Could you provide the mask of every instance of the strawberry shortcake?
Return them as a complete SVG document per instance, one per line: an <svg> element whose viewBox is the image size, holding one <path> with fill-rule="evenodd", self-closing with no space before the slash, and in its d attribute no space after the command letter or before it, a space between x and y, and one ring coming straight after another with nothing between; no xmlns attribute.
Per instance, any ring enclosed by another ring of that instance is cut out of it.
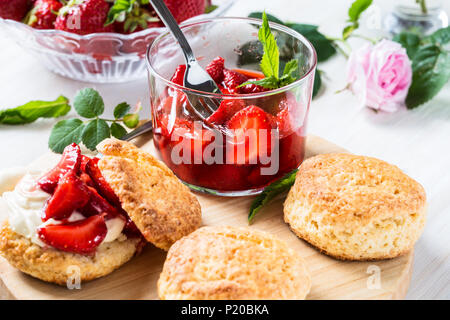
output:
<svg viewBox="0 0 450 320"><path fill-rule="evenodd" d="M81 281L88 281L108 274L128 261L148 242L167 251L175 241L197 229L201 223L201 209L197 199L176 177L165 165L149 154L129 143L108 138L97 148L102 154L101 158L91 158L82 154L79 146L75 144L66 147L60 161L53 169L46 173L29 172L20 180L12 191L3 193L2 200L6 205L8 217L0 231L0 253L9 263L23 272L42 280L64 285L69 277L68 270L74 266L79 268Z"/></svg>

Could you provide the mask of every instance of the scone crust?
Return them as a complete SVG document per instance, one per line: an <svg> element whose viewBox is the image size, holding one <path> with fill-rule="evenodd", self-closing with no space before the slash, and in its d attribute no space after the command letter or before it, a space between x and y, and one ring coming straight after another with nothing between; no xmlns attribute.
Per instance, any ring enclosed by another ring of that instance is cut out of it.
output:
<svg viewBox="0 0 450 320"><path fill-rule="evenodd" d="M422 186L416 181L405 174L396 166L375 158L342 153L318 155L303 162L297 174L295 183L289 193L284 205L284 218L296 234L324 252L336 258L348 260L375 260L395 257L410 251L424 229L426 214L426 195Z"/></svg>
<svg viewBox="0 0 450 320"><path fill-rule="evenodd" d="M273 299L304 299L310 290L311 280L301 257L284 243L267 233L252 229L221 226L203 227L175 243L170 249L158 282L158 291L160 299L175 300L209 299L214 300Z"/></svg>
<svg viewBox="0 0 450 320"><path fill-rule="evenodd" d="M87 256L71 253L61 251L50 248L43 248L33 243L26 238L14 232L10 227L8 222L5 222L0 231L0 254L13 266L23 272L44 281L61 285L66 285L70 270L69 267L76 266L80 269L80 281L89 281L109 274L127 262L135 255L138 245L141 240L136 238L132 239L116 240L110 243L105 243L99 246L94 256Z"/></svg>
<svg viewBox="0 0 450 320"><path fill-rule="evenodd" d="M122 206L142 233L145 239L161 249L168 250L175 241L199 228L201 224L201 208L197 199L190 191L173 173L167 166L148 153L139 149L132 144L114 139L108 139L100 144L97 148L103 155L98 165L103 175L121 201Z"/></svg>

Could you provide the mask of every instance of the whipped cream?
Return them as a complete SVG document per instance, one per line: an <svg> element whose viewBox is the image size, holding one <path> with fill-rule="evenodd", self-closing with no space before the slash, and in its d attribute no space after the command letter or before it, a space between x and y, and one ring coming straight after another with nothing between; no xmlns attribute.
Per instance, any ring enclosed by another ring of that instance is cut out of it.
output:
<svg viewBox="0 0 450 320"><path fill-rule="evenodd" d="M52 196L39 188L36 183L37 179L43 174L34 172L30 172L25 174L18 183L13 191L3 193L3 199L8 208L9 222L11 229L15 232L27 238L32 242L42 247L48 246L39 239L37 232L38 228L48 225L54 225L61 224L61 221L50 219L44 223L41 218L46 201ZM107 230L107 234L103 242L112 242L121 236L126 222L120 218L115 218L106 221ZM86 218L75 210L68 219L69 222L79 221Z"/></svg>

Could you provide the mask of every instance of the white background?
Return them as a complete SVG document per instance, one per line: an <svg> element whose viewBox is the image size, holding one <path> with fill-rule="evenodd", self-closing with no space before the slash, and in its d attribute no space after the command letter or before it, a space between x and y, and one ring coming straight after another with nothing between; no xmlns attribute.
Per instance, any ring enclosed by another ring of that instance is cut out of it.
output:
<svg viewBox="0 0 450 320"><path fill-rule="evenodd" d="M428 221L424 234L416 245L413 277L407 297L411 299L450 299L450 83L432 102L412 111L403 110L395 114L376 114L369 110L358 108L357 99L348 92L338 94L334 93L345 86L345 58L337 56L319 66L324 72L325 89L312 103L309 122L309 131L340 145L355 153L374 156L395 164L423 184L427 192L429 207ZM63 78L48 71L37 60L0 31L0 108L13 107L34 99L53 99L62 94L72 99L78 89L88 86L93 87L101 92L109 109L106 113L111 114L113 106L122 101L134 103L142 99L145 115L149 115L149 100L146 80L117 85L96 85L83 83ZM244 16L252 11L264 9L284 20L320 25L321 31L330 36L339 36L346 18L346 12L351 0L238 0L227 15L234 16ZM54 120L41 120L33 124L17 127L0 125L0 169L27 164L47 151L47 140ZM394 1L374 0L381 15L390 9ZM444 8L450 15L450 1L444 0Z"/></svg>

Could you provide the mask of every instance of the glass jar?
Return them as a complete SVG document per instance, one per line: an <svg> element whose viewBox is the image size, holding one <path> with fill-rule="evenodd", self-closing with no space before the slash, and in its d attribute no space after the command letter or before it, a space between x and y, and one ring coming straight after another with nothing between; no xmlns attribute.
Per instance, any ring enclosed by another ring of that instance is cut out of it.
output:
<svg viewBox="0 0 450 320"><path fill-rule="evenodd" d="M236 94L230 93L214 94L191 90L170 81L177 67L185 63L181 50L172 36L167 32L156 39L148 50L147 59L155 146L160 157L177 176L193 189L222 196L239 196L259 193L270 183L297 168L304 160L307 116L311 101L317 57L314 48L303 36L291 29L277 24L270 24L278 43L280 52L280 71L284 68L285 63L293 59L298 61L297 81L279 89L249 94ZM257 38L261 20L247 18L214 18L181 26L183 31L201 65L205 68L217 56L225 58L225 68L245 74L249 78L258 78L262 76L259 64L262 54L262 47ZM212 117L202 117L197 114L192 104L207 98L216 99L221 105Z"/></svg>

